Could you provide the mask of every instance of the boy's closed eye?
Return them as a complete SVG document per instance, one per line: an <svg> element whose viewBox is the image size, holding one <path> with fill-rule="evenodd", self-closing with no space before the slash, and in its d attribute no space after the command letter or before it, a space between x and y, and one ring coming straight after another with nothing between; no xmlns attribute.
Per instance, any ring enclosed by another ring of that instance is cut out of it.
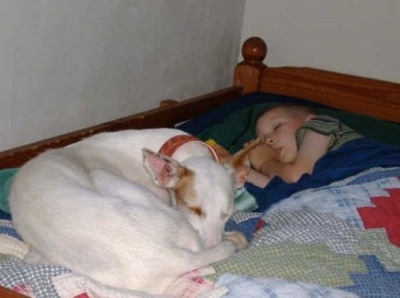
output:
<svg viewBox="0 0 400 298"><path fill-rule="evenodd" d="M279 124L275 125L273 129L274 131L278 129L282 124L281 123L277 123Z"/></svg>

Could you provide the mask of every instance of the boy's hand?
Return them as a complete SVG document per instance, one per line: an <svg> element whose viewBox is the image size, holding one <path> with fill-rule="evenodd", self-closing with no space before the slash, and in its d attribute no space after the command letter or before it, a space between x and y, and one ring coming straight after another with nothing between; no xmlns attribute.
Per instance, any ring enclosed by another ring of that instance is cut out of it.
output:
<svg viewBox="0 0 400 298"><path fill-rule="evenodd" d="M260 171L261 167L267 162L273 159L280 161L279 160L278 152L268 145L264 143L260 143L251 150L249 154L249 160L251 165L255 170Z"/></svg>

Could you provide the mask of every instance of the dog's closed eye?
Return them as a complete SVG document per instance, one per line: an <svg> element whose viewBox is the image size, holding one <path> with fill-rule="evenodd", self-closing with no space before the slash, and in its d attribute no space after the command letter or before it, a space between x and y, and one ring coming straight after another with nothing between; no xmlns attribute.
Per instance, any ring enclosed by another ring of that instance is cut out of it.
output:
<svg viewBox="0 0 400 298"><path fill-rule="evenodd" d="M199 216L200 217L205 217L205 215L202 209L200 208L202 207L196 206L191 206L187 208L189 209L189 211Z"/></svg>

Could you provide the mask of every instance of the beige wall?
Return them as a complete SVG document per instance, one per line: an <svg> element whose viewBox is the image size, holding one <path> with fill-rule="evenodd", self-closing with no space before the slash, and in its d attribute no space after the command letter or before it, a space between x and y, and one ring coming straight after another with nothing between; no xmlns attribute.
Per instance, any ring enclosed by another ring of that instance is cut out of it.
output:
<svg viewBox="0 0 400 298"><path fill-rule="evenodd" d="M39 0L0 0L0 151L24 144L155 107L161 99L170 98L182 99L231 85L233 68L238 56L244 4L244 0Z"/></svg>
<svg viewBox="0 0 400 298"><path fill-rule="evenodd" d="M250 36L257 35L264 38L268 45L269 49L267 64L273 66L292 65L318 67L336 71L400 82L400 0L394 0L297 0L246 0L242 34L242 41Z"/></svg>

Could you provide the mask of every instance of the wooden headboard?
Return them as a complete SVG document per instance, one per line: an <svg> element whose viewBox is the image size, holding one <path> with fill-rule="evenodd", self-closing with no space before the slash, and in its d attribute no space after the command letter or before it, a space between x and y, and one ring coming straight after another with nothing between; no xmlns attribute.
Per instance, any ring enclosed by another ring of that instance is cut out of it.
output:
<svg viewBox="0 0 400 298"><path fill-rule="evenodd" d="M385 81L305 67L267 67L263 62L267 52L267 45L263 40L257 37L251 37L245 41L242 47L242 53L244 60L237 65L235 70L234 83L236 85L243 86L243 93L254 92L268 92L307 99L333 107L353 112L356 112L373 116L383 119L400 123L400 84Z"/></svg>

